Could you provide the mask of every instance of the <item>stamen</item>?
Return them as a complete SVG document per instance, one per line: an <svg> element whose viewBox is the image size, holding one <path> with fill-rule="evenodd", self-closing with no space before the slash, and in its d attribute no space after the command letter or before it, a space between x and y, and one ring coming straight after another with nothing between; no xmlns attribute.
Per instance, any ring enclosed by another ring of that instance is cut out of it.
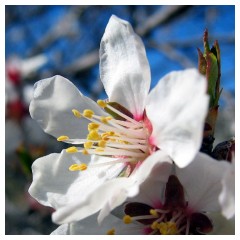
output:
<svg viewBox="0 0 240 240"><path fill-rule="evenodd" d="M190 221L188 217L187 219L186 232L185 234L188 235L189 234L190 226Z"/></svg>
<svg viewBox="0 0 240 240"><path fill-rule="evenodd" d="M90 153L85 149L83 149L82 152L83 155L88 155Z"/></svg>
<svg viewBox="0 0 240 240"><path fill-rule="evenodd" d="M158 213L155 209L151 209L150 212L151 215L157 218L158 217L159 217Z"/></svg>
<svg viewBox="0 0 240 240"><path fill-rule="evenodd" d="M100 163L94 164L92 164L88 166L89 168L100 167L104 166L111 165L119 163L124 163L129 162L133 163L131 162L136 162L136 160L131 158L121 158L123 159L119 159L107 162Z"/></svg>
<svg viewBox="0 0 240 240"><path fill-rule="evenodd" d="M83 116L87 118L90 118L91 119L94 114L94 112L93 111L89 109L85 109L83 112Z"/></svg>
<svg viewBox="0 0 240 240"><path fill-rule="evenodd" d="M132 221L132 220L131 216L127 215L126 214L123 218L123 222L126 224L130 224Z"/></svg>
<svg viewBox="0 0 240 240"><path fill-rule="evenodd" d="M97 100L97 103L101 108L105 108L107 105L107 103L102 100Z"/></svg>
<svg viewBox="0 0 240 240"><path fill-rule="evenodd" d="M112 111L119 115L120 116L124 118L130 122L134 123L135 125L142 126L142 124L133 119L128 116L124 114L118 110L114 108L108 104L107 107L108 108Z"/></svg>
<svg viewBox="0 0 240 240"><path fill-rule="evenodd" d="M104 155L117 156L122 157L126 156L133 157L137 157L141 158L139 157L145 158L146 156L146 154L141 152L137 152L120 149L112 148L104 148L106 149L99 148L101 149L97 149L98 156L99 155ZM96 154L96 150L94 151L89 150L89 153Z"/></svg>
<svg viewBox="0 0 240 240"><path fill-rule="evenodd" d="M93 143L88 141L89 142L85 142L84 144L84 148L89 149L93 146Z"/></svg>
<svg viewBox="0 0 240 240"><path fill-rule="evenodd" d="M104 148L100 147L99 147L94 150L97 152L104 152Z"/></svg>
<svg viewBox="0 0 240 240"><path fill-rule="evenodd" d="M109 120L112 120L108 117L102 117L104 116L100 117L100 121L105 124L108 124Z"/></svg>
<svg viewBox="0 0 240 240"><path fill-rule="evenodd" d="M74 147L70 147L66 149L66 152L69 153L74 153L78 152L78 149L77 148L73 146Z"/></svg>
<svg viewBox="0 0 240 240"><path fill-rule="evenodd" d="M101 136L99 135L97 130L94 130L90 131L90 132L87 137L88 140L91 140L96 141L101 140Z"/></svg>
<svg viewBox="0 0 240 240"><path fill-rule="evenodd" d="M175 235L179 233L175 223L174 222L170 222L170 221L168 222L162 222L158 224L158 228L162 236L163 235Z"/></svg>
<svg viewBox="0 0 240 240"><path fill-rule="evenodd" d="M85 139L71 139L67 136L60 136L58 140L73 144L83 144L84 148L71 147L65 150L70 153L80 152L85 155L92 154L107 156L111 156L113 160L108 162L104 162L97 164L91 164L87 167L98 167L111 164L131 162L135 164L140 161L144 160L149 153L149 148L147 140L147 133L142 122L138 122L108 104L102 100L98 100L97 102L99 106L103 108L108 107L111 111L124 118L123 121L115 119L111 116L98 116L90 109L85 109L82 114L76 109L72 109L72 113L78 118L83 117L90 121L88 125L88 130L89 132ZM72 171L86 170L87 165L82 165L74 164L68 169ZM157 211L153 209L151 215L142 217L147 219L159 217ZM131 219L135 220L136 216Z"/></svg>
<svg viewBox="0 0 240 240"><path fill-rule="evenodd" d="M101 139L98 143L98 146L102 148L105 148L107 143L106 141L102 140Z"/></svg>
<svg viewBox="0 0 240 240"><path fill-rule="evenodd" d="M98 130L98 129L100 125L96 123L92 122L88 124L88 131L94 130Z"/></svg>
<svg viewBox="0 0 240 240"><path fill-rule="evenodd" d="M67 136L61 136L57 138L57 141L64 141L69 139L69 137Z"/></svg>
<svg viewBox="0 0 240 240"><path fill-rule="evenodd" d="M74 164L69 167L69 170L72 171L83 171L87 169L87 165L83 163L84 164Z"/></svg>
<svg viewBox="0 0 240 240"><path fill-rule="evenodd" d="M107 231L107 235L115 235L115 229L113 228Z"/></svg>
<svg viewBox="0 0 240 240"><path fill-rule="evenodd" d="M72 111L75 117L80 118L81 118L81 114L78 110L74 109L72 109Z"/></svg>
<svg viewBox="0 0 240 240"><path fill-rule="evenodd" d="M154 230L158 229L158 227L159 223L155 221L151 224L151 228Z"/></svg>

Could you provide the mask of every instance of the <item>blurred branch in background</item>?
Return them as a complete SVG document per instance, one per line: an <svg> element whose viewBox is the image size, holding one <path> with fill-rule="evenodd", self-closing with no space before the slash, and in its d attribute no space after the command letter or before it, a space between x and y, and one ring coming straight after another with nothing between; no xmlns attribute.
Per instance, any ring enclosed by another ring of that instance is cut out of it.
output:
<svg viewBox="0 0 240 240"><path fill-rule="evenodd" d="M63 16L56 24L52 26L52 28L48 31L46 35L42 36L34 47L29 53L30 57L31 56L44 52L45 48L52 44L57 40L62 37L67 37L72 38L72 37L81 35L80 29L77 29L74 24L81 16L82 13L89 7L87 6L71 6L68 11L68 13Z"/></svg>
<svg viewBox="0 0 240 240"><path fill-rule="evenodd" d="M136 33L140 35L141 36L143 36L150 32L153 28L155 28L160 25L167 22L168 21L173 17L175 17L181 12L186 10L191 6L164 6L147 18L144 22L144 23L139 24L136 28Z"/></svg>
<svg viewBox="0 0 240 240"><path fill-rule="evenodd" d="M177 61L183 68L189 68L196 67L195 63L189 58L181 52L179 51L170 44L167 43L161 44L154 41L150 41L148 44L148 46L153 48L159 51L164 54L168 58L171 60Z"/></svg>

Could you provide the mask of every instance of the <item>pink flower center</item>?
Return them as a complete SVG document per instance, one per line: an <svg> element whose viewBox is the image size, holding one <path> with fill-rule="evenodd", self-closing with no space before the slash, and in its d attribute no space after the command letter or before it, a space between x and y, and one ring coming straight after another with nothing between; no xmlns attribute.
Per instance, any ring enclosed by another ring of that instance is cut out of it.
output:
<svg viewBox="0 0 240 240"><path fill-rule="evenodd" d="M190 211L188 204L184 197L184 191L183 187L175 175L171 175L168 180L165 191L165 197L164 204L159 204L156 208L143 203L134 202L126 204L125 209L126 214L123 219L124 223L129 224L135 221L142 224L142 231L144 234L157 235L181 235L196 234L194 235L205 234L211 232L213 227L211 222L207 216L202 213Z"/></svg>
<svg viewBox="0 0 240 240"><path fill-rule="evenodd" d="M82 113L76 109L71 110L75 117L89 119L88 129L89 133L86 137L86 139L71 139L67 136L60 136L57 140L75 144L83 144L83 148L73 146L65 150L69 153L73 153L80 152L84 154L93 154L108 157L109 161L89 165L83 164L74 164L68 169L72 171L81 170L79 171L85 170L89 167L97 167L106 165L110 165L118 163L124 163L126 167L125 169L128 173L128 176L137 167L151 154L157 149L148 141L152 131L152 126L145 114L140 121L136 121L128 110L116 103L107 103L99 99L98 105L104 109L108 113L112 114L108 116L98 116L90 109L85 109Z"/></svg>

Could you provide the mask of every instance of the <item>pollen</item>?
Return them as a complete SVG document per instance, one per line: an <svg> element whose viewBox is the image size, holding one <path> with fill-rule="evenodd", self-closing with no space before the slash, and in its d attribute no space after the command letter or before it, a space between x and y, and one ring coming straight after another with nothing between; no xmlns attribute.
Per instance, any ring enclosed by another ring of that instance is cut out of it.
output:
<svg viewBox="0 0 240 240"><path fill-rule="evenodd" d="M103 117L103 115L100 119L101 122L105 124L108 124L108 121L112 119L110 116L107 117Z"/></svg>
<svg viewBox="0 0 240 240"><path fill-rule="evenodd" d="M85 142L84 145L85 150L86 149L90 149L93 145L93 143L91 142Z"/></svg>
<svg viewBox="0 0 240 240"><path fill-rule="evenodd" d="M151 228L154 230L158 229L158 227L159 223L155 221L155 223L154 221L151 225Z"/></svg>
<svg viewBox="0 0 240 240"><path fill-rule="evenodd" d="M98 130L98 129L100 125L96 123L92 123L94 122L88 124L88 131L97 130Z"/></svg>
<svg viewBox="0 0 240 240"><path fill-rule="evenodd" d="M69 140L69 137L67 136L61 136L57 138L57 141L62 141Z"/></svg>
<svg viewBox="0 0 240 240"><path fill-rule="evenodd" d="M115 229L113 228L107 231L107 235L115 235Z"/></svg>
<svg viewBox="0 0 240 240"><path fill-rule="evenodd" d="M69 153L74 153L78 152L78 149L77 148L73 146L74 147L70 147L66 149L66 152Z"/></svg>
<svg viewBox="0 0 240 240"><path fill-rule="evenodd" d="M87 118L90 118L91 119L94 114L94 112L93 111L89 109L85 109L83 112L83 116Z"/></svg>
<svg viewBox="0 0 240 240"><path fill-rule="evenodd" d="M101 140L101 136L99 135L97 130L94 130L90 131L90 132L87 137L88 140L96 141Z"/></svg>
<svg viewBox="0 0 240 240"><path fill-rule="evenodd" d="M111 132L113 131L109 132L106 132L101 135L102 139L104 140L108 140L110 136L115 136L115 132Z"/></svg>
<svg viewBox="0 0 240 240"><path fill-rule="evenodd" d="M158 213L155 209L151 209L150 212L151 215L155 217L158 217Z"/></svg>
<svg viewBox="0 0 240 240"><path fill-rule="evenodd" d="M123 218L123 222L126 224L130 224L132 221L132 220L131 216L127 215L126 214Z"/></svg>
<svg viewBox="0 0 240 240"><path fill-rule="evenodd" d="M97 103L101 108L105 108L107 105L107 103L102 100L98 100Z"/></svg>
<svg viewBox="0 0 240 240"><path fill-rule="evenodd" d="M87 169L87 165L83 163L84 164L74 164L69 167L69 170L72 171L83 171Z"/></svg>
<svg viewBox="0 0 240 240"><path fill-rule="evenodd" d="M162 236L163 235L176 235L178 234L178 230L175 222L162 222L158 224L158 228Z"/></svg>
<svg viewBox="0 0 240 240"><path fill-rule="evenodd" d="M98 142L98 146L102 148L104 148L106 146L107 142L103 140L101 140Z"/></svg>
<svg viewBox="0 0 240 240"><path fill-rule="evenodd" d="M75 117L80 118L81 118L81 114L78 110L74 109L72 109L72 111Z"/></svg>
<svg viewBox="0 0 240 240"><path fill-rule="evenodd" d="M85 149L83 149L82 152L83 155L88 155L90 153Z"/></svg>

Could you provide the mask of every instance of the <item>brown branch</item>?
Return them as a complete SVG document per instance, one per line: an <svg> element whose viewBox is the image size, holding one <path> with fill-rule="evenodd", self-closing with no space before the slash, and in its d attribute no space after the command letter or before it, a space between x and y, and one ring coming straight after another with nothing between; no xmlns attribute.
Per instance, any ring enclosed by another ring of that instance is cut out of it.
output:
<svg viewBox="0 0 240 240"><path fill-rule="evenodd" d="M154 28L159 25L165 22L178 12L183 9L187 7L185 6L162 6L158 11L151 16L143 23L139 24L139 25L136 29L136 33L142 36L146 34Z"/></svg>
<svg viewBox="0 0 240 240"><path fill-rule="evenodd" d="M193 61L192 61L187 57L179 51L178 51L169 44L167 43L161 44L154 41L150 41L149 44L149 46L159 51L164 54L170 59L178 62L183 68L187 68L196 67Z"/></svg>

